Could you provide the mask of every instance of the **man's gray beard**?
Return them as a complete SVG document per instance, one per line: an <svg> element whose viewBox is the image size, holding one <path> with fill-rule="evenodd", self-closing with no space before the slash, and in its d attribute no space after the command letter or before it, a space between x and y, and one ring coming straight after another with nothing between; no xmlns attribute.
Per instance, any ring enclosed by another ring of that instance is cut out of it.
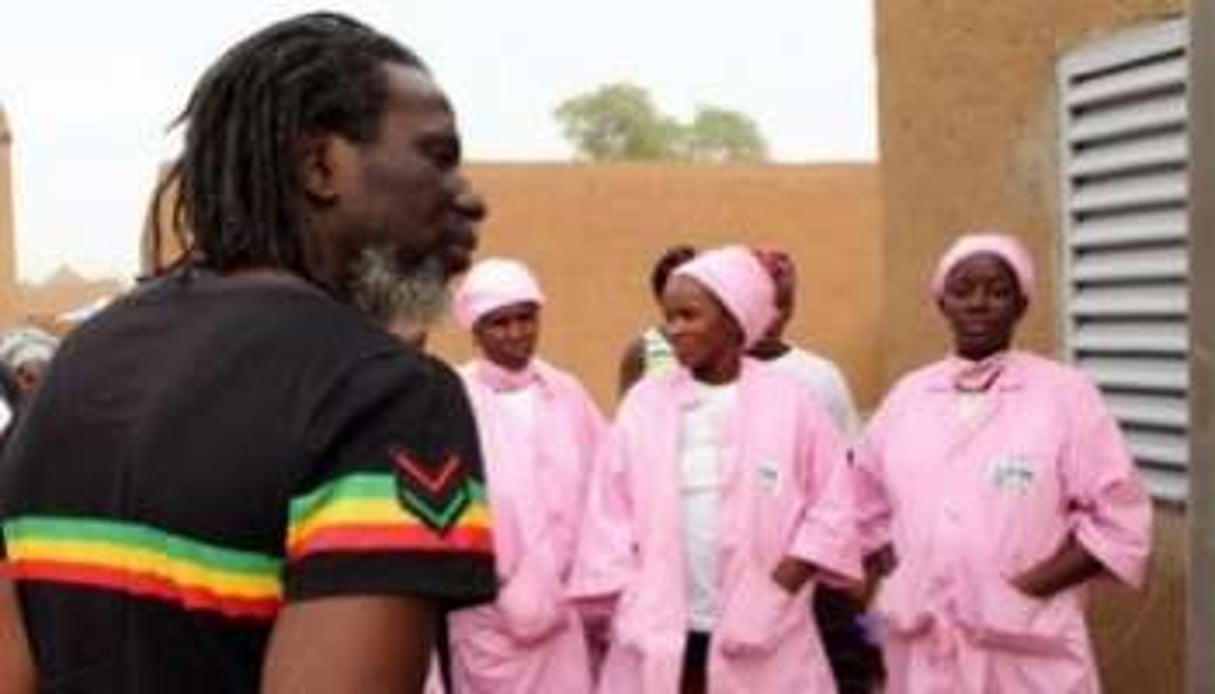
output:
<svg viewBox="0 0 1215 694"><path fill-rule="evenodd" d="M378 247L365 249L356 264L353 275L351 292L355 305L370 315L383 326L404 324L423 332L435 326L447 311L449 303L446 272L441 258L432 255L409 267L403 266L388 249Z"/></svg>

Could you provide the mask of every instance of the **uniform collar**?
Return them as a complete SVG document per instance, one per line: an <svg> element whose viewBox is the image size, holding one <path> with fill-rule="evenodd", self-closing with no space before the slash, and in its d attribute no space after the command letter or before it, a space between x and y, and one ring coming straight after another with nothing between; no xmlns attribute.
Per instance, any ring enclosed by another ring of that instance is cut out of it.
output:
<svg viewBox="0 0 1215 694"><path fill-rule="evenodd" d="M696 405L700 402L702 395L699 382L693 377L690 370L681 365L672 375L676 401L682 409L687 409ZM746 376L754 367L751 357L744 357L741 361L739 373L733 384L741 384Z"/></svg>
<svg viewBox="0 0 1215 694"><path fill-rule="evenodd" d="M999 371L994 383L988 391L1002 391L1019 389L1024 383L1024 361L1021 354L1013 349L986 358L983 362L996 362ZM978 368L980 364L951 353L934 367L928 379L929 390L956 392L955 382L960 371Z"/></svg>
<svg viewBox="0 0 1215 694"><path fill-rule="evenodd" d="M548 380L546 371L539 359L533 358L524 369L517 371L511 371L503 368L483 358L478 358L474 367L474 373L477 379L491 390L495 392L510 392L523 389L533 385L539 386L542 390L546 390Z"/></svg>

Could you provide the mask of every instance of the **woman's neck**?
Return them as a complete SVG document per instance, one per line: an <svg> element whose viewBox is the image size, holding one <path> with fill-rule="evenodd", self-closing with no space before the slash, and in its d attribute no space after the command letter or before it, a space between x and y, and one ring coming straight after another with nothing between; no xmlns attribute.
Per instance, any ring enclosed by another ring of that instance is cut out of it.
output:
<svg viewBox="0 0 1215 694"><path fill-rule="evenodd" d="M692 369L692 375L697 381L711 385L722 385L736 381L741 371L742 363L742 356L735 353L706 365Z"/></svg>
<svg viewBox="0 0 1215 694"><path fill-rule="evenodd" d="M791 346L782 340L778 339L762 341L750 350L749 354L763 361L771 361L780 358L786 354L791 350Z"/></svg>
<svg viewBox="0 0 1215 694"><path fill-rule="evenodd" d="M1010 344L1006 343L999 346L980 349L965 350L957 349L955 351L956 356L972 362L981 362L999 354L1007 353L1010 348Z"/></svg>

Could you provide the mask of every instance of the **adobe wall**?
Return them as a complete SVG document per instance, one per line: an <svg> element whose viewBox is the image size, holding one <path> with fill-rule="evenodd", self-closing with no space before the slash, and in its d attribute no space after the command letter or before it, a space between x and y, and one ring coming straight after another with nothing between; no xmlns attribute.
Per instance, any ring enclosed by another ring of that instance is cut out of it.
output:
<svg viewBox="0 0 1215 694"><path fill-rule="evenodd" d="M670 245L681 241L703 246L733 242L776 244L792 252L800 268L799 307L788 335L835 360L846 373L863 406L873 405L879 393L877 329L880 309L881 258L879 241L877 172L875 165L763 166L477 164L469 167L470 175L491 206L479 255L510 254L534 266L551 300L545 312L542 351L551 360L579 373L604 406L613 402L618 358L626 343L659 317L648 292L648 274L655 258ZM469 355L469 337L449 328L434 336L435 349L459 361Z"/></svg>

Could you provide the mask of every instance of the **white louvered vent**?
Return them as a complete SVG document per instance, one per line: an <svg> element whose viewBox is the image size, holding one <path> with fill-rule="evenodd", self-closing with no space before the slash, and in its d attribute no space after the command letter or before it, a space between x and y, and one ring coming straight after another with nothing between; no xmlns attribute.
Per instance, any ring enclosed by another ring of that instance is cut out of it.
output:
<svg viewBox="0 0 1215 694"><path fill-rule="evenodd" d="M1188 431L1187 166L1186 47L1189 27L1179 19L1121 32L1082 46L1064 55L1059 64L1061 160L1063 181L1062 214L1062 315L1065 356L1084 368L1098 382L1157 498L1181 501L1187 496Z"/></svg>

